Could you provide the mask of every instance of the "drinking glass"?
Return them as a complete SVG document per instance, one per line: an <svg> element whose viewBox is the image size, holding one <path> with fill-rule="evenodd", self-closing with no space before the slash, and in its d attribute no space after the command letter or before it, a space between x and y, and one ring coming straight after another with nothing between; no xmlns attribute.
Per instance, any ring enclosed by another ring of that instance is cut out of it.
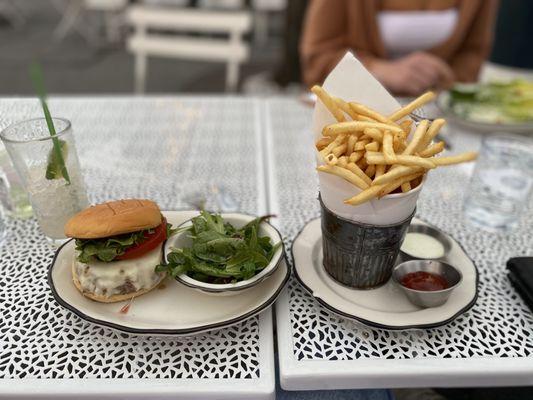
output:
<svg viewBox="0 0 533 400"><path fill-rule="evenodd" d="M520 136L508 134L494 134L484 138L479 156L464 204L464 214L467 220L472 224L483 229L495 232L509 230L516 226L527 204L533 183L533 140Z"/></svg>
<svg viewBox="0 0 533 400"><path fill-rule="evenodd" d="M56 150L45 119L40 117L11 125L0 133L1 138L25 189L27 190L32 207L41 229L51 245L57 245L63 242L65 238L63 228L67 220L74 214L85 208L88 204L84 183L80 171L71 124L68 120L60 118L52 118L56 133L55 137L59 141L70 182L66 180L58 167Z"/></svg>
<svg viewBox="0 0 533 400"><path fill-rule="evenodd" d="M29 218L33 215L31 205L29 201L27 193L23 186L19 176L13 166L9 156L2 142L0 142L0 203L5 214L10 217L25 219Z"/></svg>

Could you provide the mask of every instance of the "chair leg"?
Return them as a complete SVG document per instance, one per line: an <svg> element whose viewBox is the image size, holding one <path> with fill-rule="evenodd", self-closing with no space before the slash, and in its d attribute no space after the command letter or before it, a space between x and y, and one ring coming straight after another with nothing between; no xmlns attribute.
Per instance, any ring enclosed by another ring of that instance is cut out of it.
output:
<svg viewBox="0 0 533 400"><path fill-rule="evenodd" d="M105 28L107 41L110 43L116 43L120 42L122 32L122 28L124 25L124 16L121 12L107 11L105 13Z"/></svg>
<svg viewBox="0 0 533 400"><path fill-rule="evenodd" d="M226 91L229 92L235 92L237 89L239 78L239 63L234 61L230 61L227 65L226 72Z"/></svg>
<svg viewBox="0 0 533 400"><path fill-rule="evenodd" d="M261 47L265 46L268 42L269 28L269 15L267 11L256 11L254 14L254 33L253 38L256 44Z"/></svg>
<svg viewBox="0 0 533 400"><path fill-rule="evenodd" d="M136 54L135 58L134 77L134 85L135 93L140 94L144 93L146 84L147 64L147 56L144 54Z"/></svg>
<svg viewBox="0 0 533 400"><path fill-rule="evenodd" d="M80 15L81 15L83 7L83 0L74 0L76 1L71 1L67 4L62 16L61 20L53 32L53 36L55 40L59 41L63 40L68 33L73 29L74 29Z"/></svg>

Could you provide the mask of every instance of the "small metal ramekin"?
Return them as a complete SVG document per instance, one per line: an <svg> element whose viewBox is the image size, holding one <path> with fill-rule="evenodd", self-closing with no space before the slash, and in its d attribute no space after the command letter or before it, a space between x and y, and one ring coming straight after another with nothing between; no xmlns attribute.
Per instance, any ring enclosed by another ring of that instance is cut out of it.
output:
<svg viewBox="0 0 533 400"><path fill-rule="evenodd" d="M452 245L450 240L444 233L437 229L433 227L427 225L415 223L410 225L407 231L406 236L410 233L418 233L425 234L434 238L442 244L444 248L444 253L441 257L433 258L424 257L424 258L403 251L400 246L400 261L403 262L411 260L428 259L442 259L448 254L451 249Z"/></svg>
<svg viewBox="0 0 533 400"><path fill-rule="evenodd" d="M422 308L437 307L445 303L448 299L455 288L459 285L462 280L462 273L454 267L444 262L433 260L410 260L397 265L393 270L392 277L395 282L401 287L410 301L414 304ZM422 271L442 276L448 282L449 287L445 289L436 291L423 291L411 289L404 286L400 283L405 274Z"/></svg>

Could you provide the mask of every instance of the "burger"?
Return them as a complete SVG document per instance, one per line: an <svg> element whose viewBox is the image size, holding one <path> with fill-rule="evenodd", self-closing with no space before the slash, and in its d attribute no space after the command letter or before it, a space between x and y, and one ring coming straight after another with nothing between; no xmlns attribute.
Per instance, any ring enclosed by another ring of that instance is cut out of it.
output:
<svg viewBox="0 0 533 400"><path fill-rule="evenodd" d="M65 225L65 235L75 239L75 253L72 265L72 273L74 285L85 296L93 300L106 303L126 300L147 293L158 285L165 276L165 273L155 271L155 267L162 262L162 246L168 235L170 228L156 203L150 200L129 199L109 202L92 206L73 216Z"/></svg>

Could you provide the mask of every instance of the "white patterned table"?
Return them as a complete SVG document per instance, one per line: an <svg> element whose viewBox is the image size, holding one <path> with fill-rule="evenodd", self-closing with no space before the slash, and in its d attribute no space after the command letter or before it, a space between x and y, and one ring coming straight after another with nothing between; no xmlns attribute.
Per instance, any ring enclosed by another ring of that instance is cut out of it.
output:
<svg viewBox="0 0 533 400"><path fill-rule="evenodd" d="M92 202L126 196L153 197L165 209L191 208L185 199L202 187L223 186L237 198L242 212L279 214L278 224L289 243L306 222L319 215L311 136L308 130L311 110L290 99L259 100L234 97L120 97L70 98L51 99L52 114L72 120L80 158ZM508 235L490 235L464 226L461 221L462 194L467 182L467 171L461 167L434 171L420 198L418 215L457 237L480 268L480 297L474 309L445 327L430 330L389 332L371 328L346 320L324 309L293 280L277 304L278 342L281 382L285 389L312 389L426 386L514 385L533 384L533 317L508 284L502 267L507 257L529 254L533 246L531 205L518 230ZM52 299L44 277L53 253L38 231L35 221L9 223L9 238L0 251L0 397L40 397L133 398L273 398L274 380L272 323L270 311L230 328L188 338L165 338L133 336L94 326L58 306ZM0 129L14 121L41 115L36 101L28 99L0 99ZM457 134L451 140L457 148L474 148L480 144L477 135Z"/></svg>
<svg viewBox="0 0 533 400"><path fill-rule="evenodd" d="M274 372L272 320L270 310L232 327L186 338L143 337L121 333L86 322L55 303L46 282L46 272L54 251L47 245L34 220L9 222L7 240L0 248L0 378L0 398L39 396L43 398L136 398L143 399L170 398L265 399L274 397ZM264 165L261 149L262 137L262 101L232 97L148 97L144 98L124 97L69 98L52 98L50 106L53 115L66 117L72 122L81 163L91 202L130 196L152 198L165 210L192 208L185 200L200 188L223 187L237 199L240 210L253 214L267 213ZM13 122L41 115L36 99L0 99L0 129Z"/></svg>
<svg viewBox="0 0 533 400"><path fill-rule="evenodd" d="M276 305L277 332L281 386L287 390L309 389L358 388L533 385L533 316L512 288L504 273L505 263L510 256L533 255L533 207L531 203L517 231L500 235L485 233L463 224L461 206L471 167L459 166L432 171L418 202L417 216L439 227L459 240L478 266L480 277L479 298L473 309L443 327L425 330L387 331L368 327L341 317L325 309L293 279ZM271 212L278 215L277 224L289 244L306 222L320 215L317 199L318 192L310 124L312 110L292 99L271 99L266 106L266 135L270 149L268 160L270 207ZM458 150L478 149L481 136L450 127L452 145Z"/></svg>

